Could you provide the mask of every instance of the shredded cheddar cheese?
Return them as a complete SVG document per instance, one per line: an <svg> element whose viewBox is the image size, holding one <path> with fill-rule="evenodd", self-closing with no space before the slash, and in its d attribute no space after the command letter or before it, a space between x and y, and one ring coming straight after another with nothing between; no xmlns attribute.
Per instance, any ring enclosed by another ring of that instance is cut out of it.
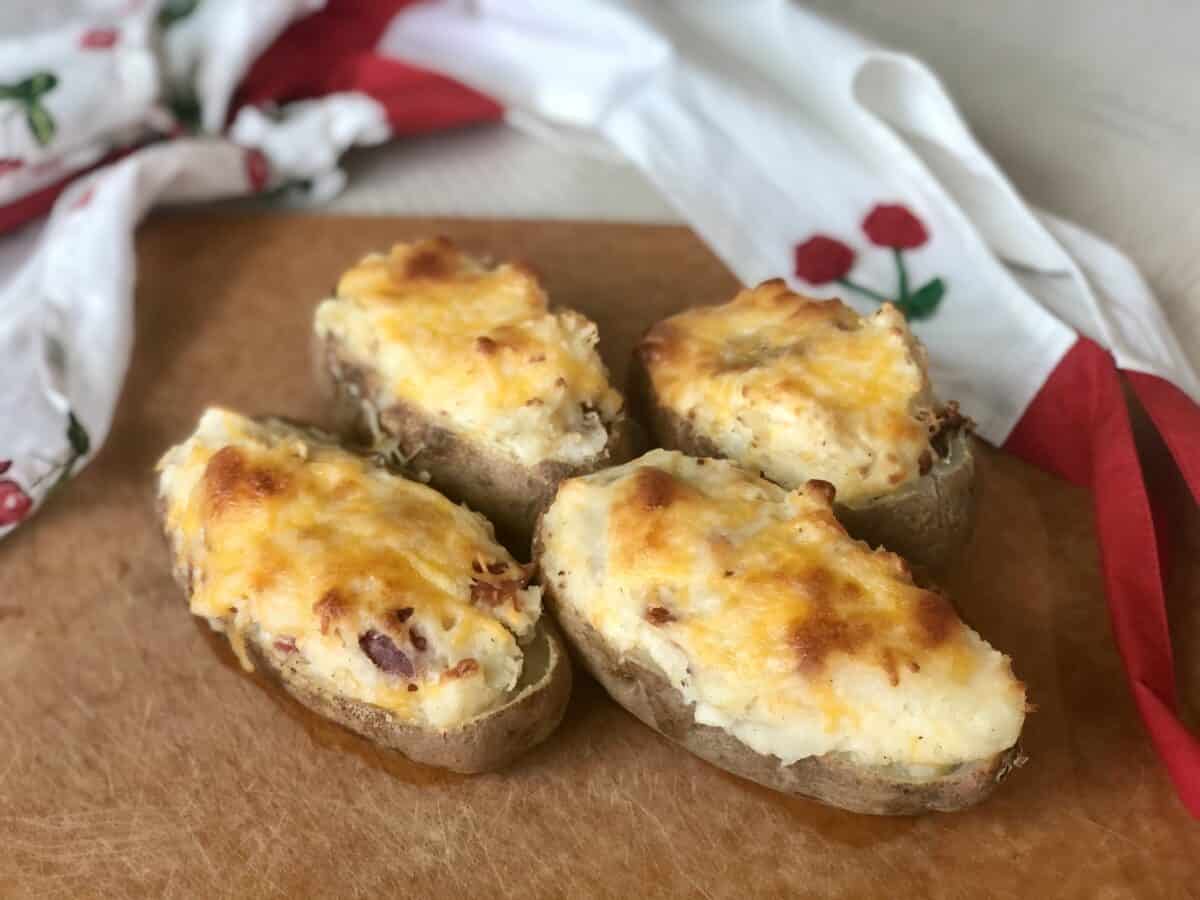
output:
<svg viewBox="0 0 1200 900"><path fill-rule="evenodd" d="M511 263L488 270L444 239L394 246L388 255L371 254L343 275L334 297L319 305L314 323L318 337L336 342L339 357L378 376L374 404L382 410L399 399L433 415L443 426L500 448L528 466L546 460L578 462L599 453L608 441L606 426L622 411L622 397L609 386L606 370L596 350L598 335L594 323L570 310L549 311L547 296L530 270Z"/></svg>
<svg viewBox="0 0 1200 900"><path fill-rule="evenodd" d="M527 586L523 570L498 543L484 519L424 486L395 476L311 433L276 422L261 424L215 408L205 412L193 437L168 452L159 464L161 497L177 568L188 575L191 610L227 634L248 668L245 641L252 640L340 694L378 705L418 722L445 728L493 706L517 683L522 667L521 642L531 635L541 611L540 588Z"/></svg>
<svg viewBox="0 0 1200 900"><path fill-rule="evenodd" d="M618 653L652 660L695 707L696 721L725 728L754 750L790 762L809 756L841 751L870 766L944 767L989 756L1015 744L1023 722L1026 696L1007 659L963 624L944 596L917 586L900 558L850 539L833 515L829 486L815 481L791 493L724 460L700 460L658 449L629 464L565 482L544 518L542 567L562 601L571 604Z"/></svg>
<svg viewBox="0 0 1200 900"><path fill-rule="evenodd" d="M930 426L936 419L924 352L901 315L890 303L864 318L837 300L816 301L791 292L777 279L740 293L725 305L694 308L663 321L650 330L638 348L659 403L688 422L697 433L714 443L723 455L755 469L788 488L813 478L834 484L839 501L850 502L885 494L918 477L931 460Z"/></svg>

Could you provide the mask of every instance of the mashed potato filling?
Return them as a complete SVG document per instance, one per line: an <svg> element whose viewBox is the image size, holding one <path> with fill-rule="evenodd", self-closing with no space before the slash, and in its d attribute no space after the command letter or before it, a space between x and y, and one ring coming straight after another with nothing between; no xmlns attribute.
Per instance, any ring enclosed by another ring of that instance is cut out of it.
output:
<svg viewBox="0 0 1200 900"><path fill-rule="evenodd" d="M838 751L863 764L931 771L991 756L1014 745L1026 714L1024 686L1012 674L1010 661L962 623L944 596L916 586L900 558L850 539L832 514L829 486L816 481L790 493L725 461L696 459L658 449L629 464L565 482L544 520L542 570L564 602L571 603L619 655L652 660L695 708L696 721L725 729L755 751L787 762Z"/></svg>
<svg viewBox="0 0 1200 900"><path fill-rule="evenodd" d="M651 329L638 348L659 403L686 420L697 433L714 443L723 455L761 472L786 487L797 487L810 478L834 484L839 501L850 504L885 494L922 475L933 462L930 433L937 421L923 349L910 332L903 316L890 303L864 318L837 300L817 301L791 292L777 279L740 293L731 303L694 308L663 321Z"/></svg>
<svg viewBox="0 0 1200 900"><path fill-rule="evenodd" d="M429 414L442 426L499 449L528 467L546 460L580 463L603 451L608 439L607 425L622 411L622 396L609 386L607 372L597 352L598 332L593 322L570 310L549 311L547 296L530 270L508 263L489 270L443 239L394 246L389 254L370 254L341 277L335 296L318 306L314 327L318 337L335 342L340 357L376 376L375 395L368 398L380 411L401 400Z"/></svg>
<svg viewBox="0 0 1200 900"><path fill-rule="evenodd" d="M528 586L526 573L494 539L488 522L424 486L386 472L315 434L277 422L259 423L225 410L209 409L190 438L167 452L159 464L159 491L176 569L188 579L191 611L228 635L245 668L252 668L245 642L250 639L285 665L296 665L332 692L388 709L418 724L448 728L496 705L518 683L523 661L521 643L531 637L541 612L540 587Z"/></svg>

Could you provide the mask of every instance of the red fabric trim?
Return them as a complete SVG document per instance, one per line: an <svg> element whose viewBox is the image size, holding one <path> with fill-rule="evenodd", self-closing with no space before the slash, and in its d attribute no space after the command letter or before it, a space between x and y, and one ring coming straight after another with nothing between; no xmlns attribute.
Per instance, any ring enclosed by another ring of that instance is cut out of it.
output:
<svg viewBox="0 0 1200 900"><path fill-rule="evenodd" d="M384 105L394 134L409 135L499 119L503 109L489 98L448 78L377 55L374 49L384 29L397 12L416 0L331 0L322 11L293 23L254 63L235 96L230 116L242 105L269 102L283 102L343 91L362 91ZM47 213L70 182L137 149L139 145L108 154L94 165L0 207L0 235Z"/></svg>
<svg viewBox="0 0 1200 900"><path fill-rule="evenodd" d="M298 20L286 29L255 62L243 80L232 105L234 109L247 104L256 105L271 101L278 102L318 96L348 87L331 87L350 83L342 71L348 60L373 51L387 25L398 11L415 0L330 0L321 11Z"/></svg>
<svg viewBox="0 0 1200 900"><path fill-rule="evenodd" d="M1088 339L1080 339L1060 362L1006 442L1007 449L1074 482L1091 487L1111 624L1137 707L1183 801L1193 815L1200 817L1200 742L1178 719L1174 670L1155 524L1117 371L1110 354ZM1169 416L1174 423L1200 422L1200 411L1184 397L1153 387L1159 417ZM1200 431L1187 437L1176 434L1172 449L1189 450Z"/></svg>
<svg viewBox="0 0 1200 900"><path fill-rule="evenodd" d="M90 166L74 172L60 180L37 190L6 205L0 206L0 234L13 230L46 213L52 208L56 200L71 182L101 167L120 159L145 145L144 143L112 151Z"/></svg>
<svg viewBox="0 0 1200 900"><path fill-rule="evenodd" d="M1166 443L1195 500L1200 503L1200 408L1173 384L1157 376L1139 372L1127 372L1126 377Z"/></svg>
<svg viewBox="0 0 1200 900"><path fill-rule="evenodd" d="M374 49L391 18L414 0L331 0L322 11L297 21L284 32L253 65L239 89L231 115L242 105L286 101L346 91L362 91L385 106L394 133L414 134L500 118L502 108L487 97L448 78L375 54Z"/></svg>

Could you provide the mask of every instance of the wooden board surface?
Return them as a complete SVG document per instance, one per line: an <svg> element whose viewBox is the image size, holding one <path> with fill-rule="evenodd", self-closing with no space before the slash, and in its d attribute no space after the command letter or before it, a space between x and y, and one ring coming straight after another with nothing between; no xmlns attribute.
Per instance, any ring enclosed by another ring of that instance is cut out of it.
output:
<svg viewBox="0 0 1200 900"><path fill-rule="evenodd" d="M172 581L152 510L152 465L169 443L185 435L208 403L320 420L307 360L309 316L340 270L366 251L430 232L448 233L475 250L528 259L542 274L554 299L599 321L604 355L621 384L632 341L653 319L684 306L727 299L736 282L687 230L672 227L285 217L187 217L152 221L139 238L138 343L112 436L94 463L37 517L0 545L0 896L66 896L743 897L749 896L1184 897L1200 882L1200 832L1178 803L1137 719L1109 635L1086 494L1002 454L984 451L981 515L975 539L949 585L966 619L1013 659L1039 711L1028 720L1024 743L1032 761L981 807L965 813L908 819L871 819L776 795L696 761L638 723L582 675L561 731L508 772L472 778L449 776L407 762L308 713L262 679L240 673L228 648L188 613Z"/></svg>

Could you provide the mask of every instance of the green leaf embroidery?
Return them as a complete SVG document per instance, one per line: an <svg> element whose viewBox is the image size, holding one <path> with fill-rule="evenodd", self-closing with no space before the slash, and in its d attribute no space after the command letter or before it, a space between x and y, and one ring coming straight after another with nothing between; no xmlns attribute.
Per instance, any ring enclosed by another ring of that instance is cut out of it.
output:
<svg viewBox="0 0 1200 900"><path fill-rule="evenodd" d="M194 13L199 4L200 0L167 0L160 12L158 18L159 27L167 28L186 18Z"/></svg>
<svg viewBox="0 0 1200 900"><path fill-rule="evenodd" d="M37 73L14 84L0 85L0 100L14 100L24 107L26 121L31 133L39 145L44 146L52 141L56 131L56 126L53 118L43 103L43 96L56 88L59 82L56 75L48 71Z"/></svg>
<svg viewBox="0 0 1200 900"><path fill-rule="evenodd" d="M18 89L24 88L30 101L38 100L43 95L54 89L58 84L58 77L51 72L46 71L37 73L19 84Z"/></svg>
<svg viewBox="0 0 1200 900"><path fill-rule="evenodd" d="M944 281L939 277L931 280L910 295L898 305L902 313L910 320L919 320L927 318L933 315L941 301L946 290Z"/></svg>
<svg viewBox="0 0 1200 900"><path fill-rule="evenodd" d="M52 141L56 128L54 120L45 107L39 103L26 106L26 120L31 132L39 145L46 146Z"/></svg>
<svg viewBox="0 0 1200 900"><path fill-rule="evenodd" d="M67 436L75 455L79 457L86 455L90 448L90 439L86 430L77 418L73 412L69 412Z"/></svg>

